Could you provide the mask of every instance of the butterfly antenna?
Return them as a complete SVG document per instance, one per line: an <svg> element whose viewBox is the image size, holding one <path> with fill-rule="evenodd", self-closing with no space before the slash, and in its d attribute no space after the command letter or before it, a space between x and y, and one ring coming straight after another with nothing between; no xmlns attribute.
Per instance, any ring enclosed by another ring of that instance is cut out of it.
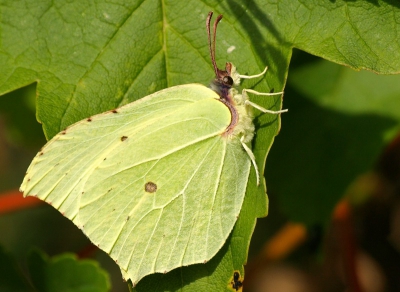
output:
<svg viewBox="0 0 400 292"><path fill-rule="evenodd" d="M218 65L217 67L215 59L215 54L216 48L215 50L216 44L216 36L218 23L219 23L223 16L224 15L219 15L215 21L214 23L213 30L213 46L214 60L213 62L216 69L219 73Z"/></svg>
<svg viewBox="0 0 400 292"><path fill-rule="evenodd" d="M211 20L213 13L211 10L207 16L206 23L208 38L209 48L211 59L216 76L220 76L219 71L220 71L216 63L215 54L216 33L218 24L222 18L224 16L220 15L218 16L214 23L213 30L213 37L211 37Z"/></svg>
<svg viewBox="0 0 400 292"><path fill-rule="evenodd" d="M210 50L211 59L213 54L212 52L211 37L210 24L213 13L214 12L210 11L207 17L206 22L206 27L208 36L209 52Z"/></svg>

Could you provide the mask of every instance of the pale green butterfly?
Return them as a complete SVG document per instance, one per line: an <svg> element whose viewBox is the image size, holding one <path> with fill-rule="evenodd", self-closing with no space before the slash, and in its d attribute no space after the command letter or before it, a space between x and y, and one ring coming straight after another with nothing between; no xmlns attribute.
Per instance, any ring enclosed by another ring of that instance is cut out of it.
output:
<svg viewBox="0 0 400 292"><path fill-rule="evenodd" d="M172 87L155 93L115 110L96 115L76 123L57 135L47 143L32 161L21 186L24 196L35 196L46 201L75 223L93 243L106 252L118 263L125 279L129 279L135 284L143 277L151 273L166 272L178 267L209 261L223 245L232 229L240 212L252 162L256 171L257 183L260 179L254 156L249 146L254 134L252 106L266 113L279 114L287 110L276 111L266 110L248 100L247 92L263 95L274 95L283 93L261 93L246 89L240 94L231 86L239 84L241 78L255 78L263 75L266 71L254 76L239 75L231 63L226 63L226 70L219 70L215 61L215 39L217 26L223 15L218 16L214 24L213 40L211 40L210 23L213 12L209 12L206 23L211 57L216 76L211 89L199 84L191 84Z"/></svg>

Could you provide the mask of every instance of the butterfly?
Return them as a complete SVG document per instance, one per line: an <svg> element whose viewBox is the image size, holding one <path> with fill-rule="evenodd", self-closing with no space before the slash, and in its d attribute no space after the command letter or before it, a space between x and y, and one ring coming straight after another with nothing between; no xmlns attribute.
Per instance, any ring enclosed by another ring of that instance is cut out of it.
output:
<svg viewBox="0 0 400 292"><path fill-rule="evenodd" d="M107 253L117 262L125 279L136 283L146 275L159 272L165 273L177 267L206 262L212 258L223 245L232 229L240 212L246 190L251 164L255 168L258 185L260 176L250 144L254 133L252 108L271 114L279 114L287 110L274 111L265 109L249 101L247 93L262 95L281 95L282 93L261 93L245 88L240 94L235 88L243 78L256 78L265 74L267 68L259 75L247 76L238 74L234 65L228 62L224 70L218 69L215 59L215 43L217 27L222 15L215 20L211 37L211 24L212 12L209 12L206 23L210 54L216 77L210 88L197 84L180 85L162 90L119 108L87 118L70 126L51 139L37 154L28 169L20 189L27 196L35 196L50 204L77 225L92 242Z"/></svg>

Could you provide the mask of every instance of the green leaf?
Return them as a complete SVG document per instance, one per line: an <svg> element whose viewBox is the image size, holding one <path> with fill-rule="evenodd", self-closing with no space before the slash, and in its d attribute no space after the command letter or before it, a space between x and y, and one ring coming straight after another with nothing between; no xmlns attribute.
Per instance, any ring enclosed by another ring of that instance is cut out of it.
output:
<svg viewBox="0 0 400 292"><path fill-rule="evenodd" d="M305 223L309 225L315 224L326 225L330 219L333 207L343 195L351 182L355 180L357 176L370 170L374 165L383 148L390 139L392 131L399 128L400 115L398 109L400 105L398 94L400 76L380 76L367 71L358 72L323 60L292 70L287 94L296 95L296 99L286 99L285 103L290 109L290 114L283 117L284 127L274 147L269 161L272 171L267 173L268 184L279 195L278 199L281 207L291 220ZM287 176L291 178L290 183L286 183ZM290 88L296 88L296 92L291 91Z"/></svg>
<svg viewBox="0 0 400 292"><path fill-rule="evenodd" d="M109 3L98 1L97 5L92 5L88 2L69 2L27 1L6 1L2 8L2 45L0 51L1 77L0 92L4 93L35 81L39 82L38 118L43 124L48 139L68 125L89 116L118 106L163 88L178 84L194 82L206 83L212 78L203 23L207 12L212 9L225 14L225 27L219 33L222 45L216 47L218 60L232 60L242 73L261 71L264 65L270 65L272 72L280 82L271 81L271 86L277 90L282 88L282 81L285 76L291 47L296 47L336 62L358 68L365 68L384 73L398 72L400 67L399 48L394 38L399 29L397 25L380 34L382 27L376 24L387 23L392 26L395 21L388 22L387 14L394 19L400 11L385 1L378 7L369 2L316 2L279 1L279 5L251 3L244 7L233 1L217 7L215 2L208 5L197 1L166 1L162 7L159 2L149 0L138 3ZM231 53L227 53L227 48L236 47ZM188 14L197 16L188 18Z"/></svg>
<svg viewBox="0 0 400 292"><path fill-rule="evenodd" d="M352 115L369 114L385 117L400 121L400 101L399 97L400 87L400 75L395 75L389 76L377 75L371 72L365 71L357 72L348 68L329 62L322 60L299 68L292 73L292 77L290 84L305 96L311 101L325 108Z"/></svg>
<svg viewBox="0 0 400 292"><path fill-rule="evenodd" d="M28 258L28 264L32 282L38 291L48 292L55 291L74 291L91 292L110 291L110 283L108 274L98 266L97 262L90 260L78 260L74 254L64 254L51 258L39 251L32 251Z"/></svg>
<svg viewBox="0 0 400 292"><path fill-rule="evenodd" d="M299 1L285 0L276 2L276 5L270 5L267 10L272 26L279 34L281 41L302 50L330 61L357 69L366 69L385 74L400 73L400 45L398 41L398 35L400 31L400 26L398 20L400 13L398 2L394 1L347 1L343 0L333 1L321 1L315 0Z"/></svg>

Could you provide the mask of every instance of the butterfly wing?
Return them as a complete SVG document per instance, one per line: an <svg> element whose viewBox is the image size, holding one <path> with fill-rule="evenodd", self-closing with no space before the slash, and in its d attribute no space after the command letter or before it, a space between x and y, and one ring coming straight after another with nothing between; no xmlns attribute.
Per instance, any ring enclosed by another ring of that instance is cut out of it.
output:
<svg viewBox="0 0 400 292"><path fill-rule="evenodd" d="M135 283L146 275L156 272L165 272L178 267L208 261L221 248L233 227L242 205L250 168L250 160L236 137L229 138L222 135L231 121L231 113L213 91L201 85L192 84L169 88L127 105L117 110L94 116L75 124L56 136L38 153L28 170L21 188L25 195L34 195L51 204L82 229L92 242L108 253L119 265L124 275Z"/></svg>

